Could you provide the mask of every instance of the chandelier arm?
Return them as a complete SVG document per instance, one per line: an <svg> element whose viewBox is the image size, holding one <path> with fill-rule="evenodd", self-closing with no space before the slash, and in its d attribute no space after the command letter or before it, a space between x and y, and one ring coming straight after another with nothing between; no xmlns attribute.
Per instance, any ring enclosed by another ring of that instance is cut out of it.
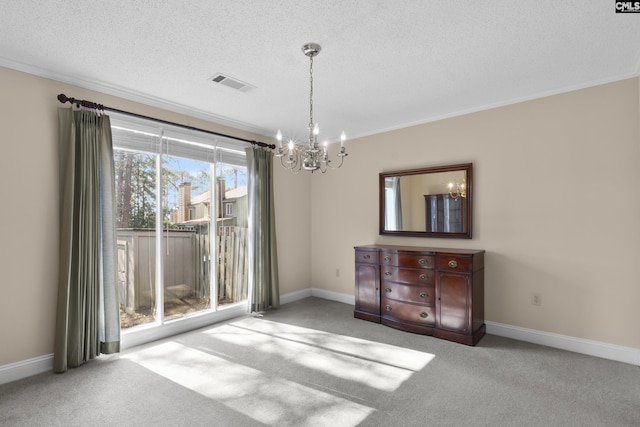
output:
<svg viewBox="0 0 640 427"><path fill-rule="evenodd" d="M287 160L286 165L283 159L285 155L279 156L282 167L286 169L291 170L293 173L296 169L296 166L298 166L300 162L296 151L294 156L287 156L289 160Z"/></svg>
<svg viewBox="0 0 640 427"><path fill-rule="evenodd" d="M340 162L337 166L333 166L329 165L330 168L333 169L338 169L342 166L344 158L344 157L341 156L340 158Z"/></svg>

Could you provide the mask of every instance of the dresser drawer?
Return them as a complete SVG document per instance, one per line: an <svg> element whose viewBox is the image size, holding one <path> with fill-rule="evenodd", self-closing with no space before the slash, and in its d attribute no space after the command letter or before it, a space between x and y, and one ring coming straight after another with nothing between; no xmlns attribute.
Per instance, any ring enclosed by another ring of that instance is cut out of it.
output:
<svg viewBox="0 0 640 427"><path fill-rule="evenodd" d="M383 296L381 302L381 313L383 316L392 317L402 321L406 321L415 323L430 324L435 324L435 316L434 307L411 304L397 301L387 298Z"/></svg>
<svg viewBox="0 0 640 427"><path fill-rule="evenodd" d="M383 282L382 287L382 294L384 297L396 300L422 304L433 305L435 300L435 286L415 286L398 284L398 283Z"/></svg>
<svg viewBox="0 0 640 427"><path fill-rule="evenodd" d="M380 272L382 281L390 281L410 284L425 285L433 285L435 282L435 270L426 270L402 268L396 267L386 266L382 265Z"/></svg>
<svg viewBox="0 0 640 427"><path fill-rule="evenodd" d="M433 269L435 265L435 259L434 255L409 254L400 252L388 252L382 251L380 261L381 265L402 266L402 267L417 268Z"/></svg>
<svg viewBox="0 0 640 427"><path fill-rule="evenodd" d="M379 262L378 255L380 251L374 250L367 250L355 248L355 263L363 263L378 264Z"/></svg>
<svg viewBox="0 0 640 427"><path fill-rule="evenodd" d="M473 271L473 259L471 256L447 255L436 255L436 266L438 270L442 270L464 272L469 272Z"/></svg>

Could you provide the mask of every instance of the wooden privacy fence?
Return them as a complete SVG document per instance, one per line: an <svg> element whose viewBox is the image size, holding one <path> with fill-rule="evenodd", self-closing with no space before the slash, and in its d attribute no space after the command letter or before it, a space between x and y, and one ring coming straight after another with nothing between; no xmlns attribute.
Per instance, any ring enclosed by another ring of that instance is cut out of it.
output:
<svg viewBox="0 0 640 427"><path fill-rule="evenodd" d="M219 226L215 246L217 258L216 272L211 273L210 239L207 227L192 230L170 231L163 233L165 249L163 253L164 277L165 290L169 287L177 285L190 288L193 296L201 298L210 296L211 274L216 274L218 305L246 300L248 293L248 277L247 228L232 226ZM121 229L117 231L118 249L118 271L119 295L122 306L128 309L137 310L140 306L149 307L155 305L155 272L156 260L155 256L156 238L155 232L151 230L137 230Z"/></svg>
<svg viewBox="0 0 640 427"><path fill-rule="evenodd" d="M248 284L247 228L231 226L223 226L218 227L217 240L217 248L218 263L217 274L218 300L220 304L242 301L247 298Z"/></svg>

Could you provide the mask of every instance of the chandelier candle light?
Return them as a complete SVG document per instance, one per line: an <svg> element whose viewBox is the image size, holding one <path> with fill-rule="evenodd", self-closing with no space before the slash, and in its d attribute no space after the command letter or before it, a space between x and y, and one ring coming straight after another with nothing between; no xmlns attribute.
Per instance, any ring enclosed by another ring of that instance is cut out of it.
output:
<svg viewBox="0 0 640 427"><path fill-rule="evenodd" d="M308 43L302 46L303 53L310 58L310 119L308 127L309 135L309 142L308 146L303 146L295 144L291 138L288 143L288 151L286 155L282 143L282 134L279 129L276 136L278 142L275 157L279 157L283 167L297 173L302 169L313 172L319 169L323 174L329 169L336 169L342 166L344 158L348 155L344 145L346 138L344 131L341 134L341 140L340 149L337 155L340 161L337 166L332 166L328 153L328 145L325 141L321 149L318 144L317 139L319 131L318 124L313 122L313 58L318 55L321 49L320 45L315 43Z"/></svg>

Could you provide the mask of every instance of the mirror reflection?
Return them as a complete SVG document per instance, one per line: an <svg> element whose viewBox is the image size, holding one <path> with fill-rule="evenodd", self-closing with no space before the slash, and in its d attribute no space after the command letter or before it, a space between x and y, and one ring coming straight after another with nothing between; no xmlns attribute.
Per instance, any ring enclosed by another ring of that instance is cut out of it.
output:
<svg viewBox="0 0 640 427"><path fill-rule="evenodd" d="M380 177L380 234L396 234L426 237L446 237L471 238L471 164L464 164L381 173Z"/></svg>

